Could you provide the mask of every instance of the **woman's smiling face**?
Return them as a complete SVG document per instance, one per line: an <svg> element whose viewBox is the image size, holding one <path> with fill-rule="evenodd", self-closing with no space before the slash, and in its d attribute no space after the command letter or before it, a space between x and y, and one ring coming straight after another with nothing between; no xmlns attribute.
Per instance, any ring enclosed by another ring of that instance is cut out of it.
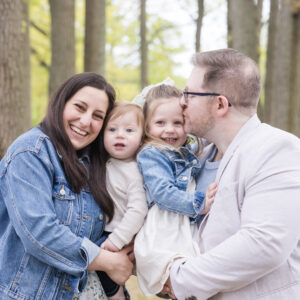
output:
<svg viewBox="0 0 300 300"><path fill-rule="evenodd" d="M90 86L86 86L79 90L69 99L65 105L63 113L63 122L65 131L71 142L75 150L80 150L87 146L95 140L102 128L108 107L109 100L107 94L102 90Z"/></svg>

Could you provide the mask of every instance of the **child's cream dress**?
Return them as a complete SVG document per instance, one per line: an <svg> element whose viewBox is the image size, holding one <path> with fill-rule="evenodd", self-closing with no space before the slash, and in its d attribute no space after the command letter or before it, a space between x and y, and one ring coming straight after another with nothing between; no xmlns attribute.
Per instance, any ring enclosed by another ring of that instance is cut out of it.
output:
<svg viewBox="0 0 300 300"><path fill-rule="evenodd" d="M199 248L196 240L198 231L197 224L190 224L190 220L188 216L182 215L165 210L160 209L155 203L150 209L148 213L144 224L136 237L134 245L134 250L136 261L136 267L138 282L143 293L147 296L155 295L160 292L169 276L169 270L172 263L176 258L190 257L194 257L200 254ZM195 182L194 180L189 183L188 191L193 194L195 190Z"/></svg>

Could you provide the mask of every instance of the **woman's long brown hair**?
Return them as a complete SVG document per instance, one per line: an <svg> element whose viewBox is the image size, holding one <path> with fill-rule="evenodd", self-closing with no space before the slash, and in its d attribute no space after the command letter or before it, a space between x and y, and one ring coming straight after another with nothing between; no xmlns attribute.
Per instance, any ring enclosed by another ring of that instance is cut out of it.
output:
<svg viewBox="0 0 300 300"><path fill-rule="evenodd" d="M66 102L78 91L82 88L88 86L103 90L108 96L109 102L106 116L109 114L113 107L115 100L115 89L107 82L103 76L95 73L86 72L74 75L63 83L54 93L51 98L48 107L47 113L40 125L41 130L48 136L58 152L62 157L62 162L64 171L72 189L77 193L88 184L91 192L96 202L107 216L110 222L114 214L114 207L113 202L106 188L106 163L108 159L108 154L104 148L103 135L103 127L97 138L88 146L80 151L76 151L73 147L65 131L63 121L63 113ZM83 164L79 160L79 154L87 151L90 159L88 174Z"/></svg>

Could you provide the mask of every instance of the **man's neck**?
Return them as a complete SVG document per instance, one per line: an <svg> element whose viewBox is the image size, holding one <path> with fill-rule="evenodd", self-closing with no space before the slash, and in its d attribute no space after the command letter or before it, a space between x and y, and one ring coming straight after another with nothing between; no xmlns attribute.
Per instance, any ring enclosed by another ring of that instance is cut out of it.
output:
<svg viewBox="0 0 300 300"><path fill-rule="evenodd" d="M208 141L209 140L215 144L218 150L218 152L215 157L214 162L223 157L223 153L224 154L231 143L240 130L244 125L251 117L252 116L247 116L240 114L239 114L223 120L219 120L220 122L218 123L210 134L212 136L208 137Z"/></svg>

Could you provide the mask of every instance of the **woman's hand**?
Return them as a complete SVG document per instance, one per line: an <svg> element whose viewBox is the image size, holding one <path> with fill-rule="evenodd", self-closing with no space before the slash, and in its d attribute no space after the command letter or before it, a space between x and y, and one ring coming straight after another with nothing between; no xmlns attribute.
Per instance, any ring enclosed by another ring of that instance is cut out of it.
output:
<svg viewBox="0 0 300 300"><path fill-rule="evenodd" d="M90 264L87 269L90 270L95 270L102 271L106 272L109 277L119 285L123 285L129 278L132 273L133 265L128 256L133 250L133 246L129 246L124 248L118 252L112 252L102 249L97 257Z"/></svg>

